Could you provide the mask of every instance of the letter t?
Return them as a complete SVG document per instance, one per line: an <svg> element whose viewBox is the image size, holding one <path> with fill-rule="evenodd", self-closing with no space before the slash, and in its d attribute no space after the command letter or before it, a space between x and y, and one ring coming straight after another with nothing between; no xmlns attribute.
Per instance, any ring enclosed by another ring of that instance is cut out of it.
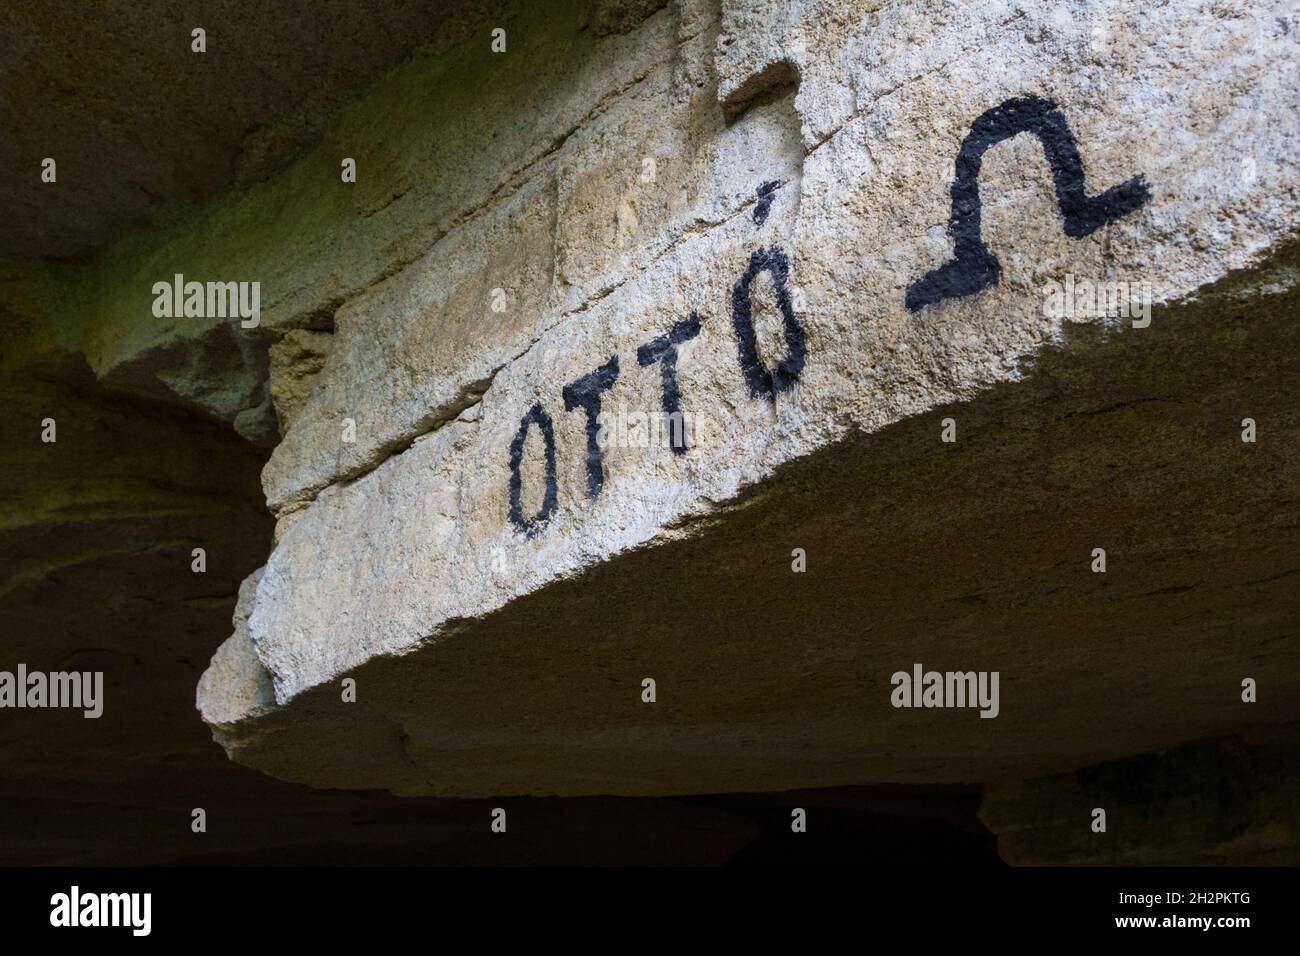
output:
<svg viewBox="0 0 1300 956"><path fill-rule="evenodd" d="M658 361L661 365L663 410L669 422L670 445L675 453L682 454L687 450L684 425L680 421L680 399L676 371L678 345L697 336L700 331L700 320L697 312L692 312L690 318L678 322L665 334L638 348L637 355L639 366L646 367Z"/></svg>
<svg viewBox="0 0 1300 956"><path fill-rule="evenodd" d="M562 394L567 412L579 407L586 411L587 457L587 485L589 498L593 499L598 496L603 486L603 450L600 446L598 420L601 409L601 394L612 387L619 374L619 363L616 354L605 364L562 388Z"/></svg>

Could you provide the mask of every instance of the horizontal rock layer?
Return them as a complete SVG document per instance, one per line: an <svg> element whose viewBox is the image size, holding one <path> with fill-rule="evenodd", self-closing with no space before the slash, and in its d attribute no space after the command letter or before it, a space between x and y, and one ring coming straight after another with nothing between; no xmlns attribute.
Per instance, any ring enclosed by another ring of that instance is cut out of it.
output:
<svg viewBox="0 0 1300 956"><path fill-rule="evenodd" d="M280 519L276 547L199 693L199 707L233 756L273 774L324 786L382 786L406 793L670 793L831 785L864 780L966 782L1057 772L1261 720L1293 719L1282 692L1247 706L1237 692L1245 675L1293 690L1300 671L1285 636L1297 473L1286 457L1296 418L1281 386L1294 371L1295 37L1266 1L1219 20L1174 7L984 6L832 3L703 5L647 5L612 33L580 14L533 5L502 55L476 48L397 71L378 85L339 126L390 151L349 196L390 196L348 241L346 260L301 241L280 258L268 325L331 327L331 344L284 351L281 423L288 426L262 477ZM1001 672L1006 703L998 719L890 708L888 675L914 664ZM1051 312L1045 288L1078 281L1123 283L1157 305L1149 320ZM426 115L410 97L423 71L459 69L475 76ZM691 424L685 449L636 437L669 404ZM323 152L266 186L268 195L292 196L325 167ZM1127 672L1127 642L1140 640L1144 661L1169 660L1158 676ZM336 235L330 198L307 235ZM429 153L456 159L436 181L425 178ZM1088 569L1094 547L1111 555L1105 576ZM1245 417L1260 423L1257 444L1239 439ZM342 677L357 680L357 703L341 701ZM655 705L639 699L646 676L660 688ZM807 574L790 571L794 548L808 553ZM940 441L944 418L954 418L957 442Z"/></svg>
<svg viewBox="0 0 1300 956"><path fill-rule="evenodd" d="M1297 470L1288 449L1300 422L1279 384L1295 371L1294 293L1157 312L1147 335L1079 332L1018 382L870 435L859 434L784 468L726 505L674 525L664 541L611 558L477 618L453 620L416 649L377 655L273 706L213 725L232 756L279 776L323 786L378 785L404 793L681 793L868 780L912 783L1011 780L1067 770L1262 723L1296 719L1300 656L1289 636L1296 609ZM303 635L330 634L325 617L385 606L385 580L407 587L420 567L442 568L436 550L418 558L428 516L417 508L387 528L411 528L337 586L313 585L317 609L297 604ZM920 662L928 669L1000 672L1000 715L988 721L972 710L904 710L891 707L891 676ZM284 535L276 553L302 558L310 513ZM402 500L402 485L383 468L375 473L378 500ZM1240 442L1243 408L1269 429L1261 444ZM239 682L199 697L210 721ZM336 528L369 527L365 511L340 511ZM1257 704L1241 701L1241 681L1249 676L1262 688ZM343 674L356 680L356 703L342 702ZM957 422L958 442L940 442L945 417ZM642 703L642 680L656 680L657 703ZM1107 572L1091 571L1096 546L1107 550ZM807 572L792 572L793 549L807 553ZM242 679L265 682L265 670L253 666ZM317 545L314 568L329 568Z"/></svg>

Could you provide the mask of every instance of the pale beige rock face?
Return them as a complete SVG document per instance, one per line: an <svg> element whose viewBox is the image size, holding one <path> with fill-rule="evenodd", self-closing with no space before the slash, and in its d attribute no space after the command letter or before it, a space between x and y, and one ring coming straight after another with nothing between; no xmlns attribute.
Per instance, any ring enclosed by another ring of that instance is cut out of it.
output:
<svg viewBox="0 0 1300 956"><path fill-rule="evenodd" d="M1084 333L1044 311L1046 283L1076 277L1149 284L1162 322L1175 323L1206 285L1236 288L1233 274L1268 263L1286 272L1299 204L1296 29L1263 0L1227 16L1193 16L1192 4L723 3L716 23L706 4L672 3L625 31L595 39L581 70L566 76L553 46L520 44L510 70L548 75L549 90L517 103L484 81L444 135L461 150L449 194L478 197L425 252L369 246L346 280L324 283L340 301L330 353L263 474L270 508L286 514L247 621L200 686L199 705L236 758L295 779L422 792L656 792L821 785L875 779L973 780L984 772L1041 772L1117 753L1105 738L1073 737L1061 753L1031 736L998 738L1006 750L913 742L907 758L855 756L885 725L873 710L854 733L836 724L820 754L773 760L766 778L732 750L704 769L709 726L724 738L748 719L700 705L648 761L671 779L651 783L611 757L582 770L583 750L652 752L654 732L639 740L554 718L571 750L551 740L566 768L551 775L503 740L508 724L483 715L482 741L465 743L466 722L510 682L548 681L499 644L471 668L465 649L519 605L627 555L733 526L737 499L764 501L789 468L832 459L831 449L1022 380ZM1081 239L1066 237L1041 143L1023 133L987 152L979 178L984 241L1001 264L1000 282L976 294L909 311L906 288L954 254L948 227L954 157L977 116L1024 95L1054 100L1075 135L1090 196L1144 176L1150 201ZM602 455L600 493L591 496L585 410L565 407L562 388L617 358L618 375L601 397L608 424L656 418L663 400L660 364L639 365L637 351L695 312L701 330L677 349L680 406L696 427L689 451L677 455L662 441L616 443ZM758 354L769 371L788 354L779 293L785 291L805 349L797 384L768 398L746 382L733 307L736 285L760 250L789 262L788 289L761 273L750 287ZM322 703L339 677L369 667L383 676L355 726L403 755L393 764L336 753L321 766L295 763L288 742L336 732L353 718ZM247 693L234 666L248 641L273 682L278 711L233 712ZM789 735L808 712L749 699L753 734ZM552 513L532 537L511 520L512 444L519 442L520 513ZM520 425L535 405L554 423L554 508L547 503L544 429ZM442 688L455 672L450 708L411 712L421 673ZM1176 338L1110 321L1126 349L1175 348ZM630 580L610 606L669 600L651 581ZM767 655L753 680L776 688L799 667ZM591 635L559 616L572 642L599 641L619 620L590 621ZM395 185L405 216L425 217L421 190ZM1131 746L1176 742L1178 730L1165 726ZM514 711L546 730L551 711ZM706 655L715 675L742 665ZM861 663L847 643L829 656ZM760 560L786 562L790 542ZM735 569L754 568L755 556L735 554ZM372 117L374 136L397 118ZM310 270L302 287L322 294ZM1278 679L1295 680L1289 658Z"/></svg>
<svg viewBox="0 0 1300 956"><path fill-rule="evenodd" d="M336 317L338 349L321 390L275 452L263 478L272 509L303 502L330 482L355 477L478 399L495 374L538 342L543 332L638 275L677 244L754 204L756 186L771 179L796 177L802 159L790 99L764 106L728 129L706 96L690 85L682 109L665 114L664 104L675 99L673 47L666 47L662 64L565 141L533 178L488 211L448 235L417 262L343 306ZM659 42L661 13L639 29L645 43ZM706 47L699 38L686 38L680 54L706 58ZM339 429L347 417L357 422L356 442L342 444Z"/></svg>
<svg viewBox="0 0 1300 956"><path fill-rule="evenodd" d="M197 688L196 701L203 719L214 726L230 723L267 711L275 706L274 693L269 676L257 656L249 639L247 622L255 599L256 587L261 575L260 570L242 581L232 621L236 632L218 650Z"/></svg>
<svg viewBox="0 0 1300 956"><path fill-rule="evenodd" d="M326 333L294 328L269 347L269 390L281 433L288 429L310 396L316 385L325 360L333 346L333 336Z"/></svg>
<svg viewBox="0 0 1300 956"><path fill-rule="evenodd" d="M267 344L291 329L328 330L340 306L428 252L431 247L532 180L564 141L660 64L673 41L678 20L667 8L636 20L656 4L539 4L523 1L486 4L470 1L455 4L436 39L367 88L335 104L334 119L308 140L314 146L273 177L258 177L147 234L121 242L92 263L69 271L59 310L98 377L116 391L178 404L237 427L248 438L274 445L277 419L265 390ZM190 280L260 282L261 324L252 330L210 315L163 321L152 316L153 284L180 273ZM245 143L253 167L266 143L295 139L294 119ZM492 53L491 29L507 29L507 52ZM342 159L357 160L356 183L342 182Z"/></svg>

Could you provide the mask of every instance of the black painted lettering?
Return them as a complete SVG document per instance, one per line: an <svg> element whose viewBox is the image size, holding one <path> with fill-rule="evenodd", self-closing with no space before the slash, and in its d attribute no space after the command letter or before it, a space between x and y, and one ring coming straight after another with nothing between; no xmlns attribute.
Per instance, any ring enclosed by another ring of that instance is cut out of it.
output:
<svg viewBox="0 0 1300 956"><path fill-rule="evenodd" d="M798 381L805 361L805 331L795 315L788 288L789 261L778 246L769 250L761 248L753 253L746 271L732 288L732 318L738 345L740 366L752 395L775 401L776 393L788 390ZM760 357L752 313L752 285L757 276L766 271L771 277L783 323L787 353L774 370L768 370Z"/></svg>
<svg viewBox="0 0 1300 956"><path fill-rule="evenodd" d="M519 428L510 448L510 476L509 495L510 507L509 516L512 524L530 538L536 535L551 518L557 507L556 455L553 421L540 404L534 404L521 421ZM522 463L525 444L530 429L535 423L543 436L545 465L545 487L543 504L535 517L525 517L522 504Z"/></svg>
<svg viewBox="0 0 1300 956"><path fill-rule="evenodd" d="M603 452L599 439L599 417L601 409L601 394L612 387L619 374L619 364L617 356L613 356L607 363L563 388L562 393L566 410L571 411L580 407L586 412L587 451L586 456L588 497L593 499L598 496L603 486Z"/></svg>
<svg viewBox="0 0 1300 956"><path fill-rule="evenodd" d="M682 416L676 371L679 344L697 337L701 328L698 313L693 312L689 318L678 322L665 334L638 348L637 357L640 366L645 367L658 362L661 368L662 390L662 407L669 426L670 446L676 454L686 453L687 444Z"/></svg>
<svg viewBox="0 0 1300 956"><path fill-rule="evenodd" d="M1039 138L1051 170L1065 234L1076 240L1087 236L1100 227L1141 207L1151 197L1151 191L1141 174L1096 196L1088 196L1077 142L1062 112L1049 100L1036 97L1012 98L977 117L956 156L948 233L954 242L954 258L908 286L905 303L910 311L948 299L970 295L998 284L1001 264L983 242L981 231L981 203L978 180L984 154L992 147L1021 133L1028 132Z"/></svg>
<svg viewBox="0 0 1300 956"><path fill-rule="evenodd" d="M752 213L752 219L757 226L762 226L768 218L771 205L775 197L775 190L785 183L780 180L773 180L762 183L756 190L757 203Z"/></svg>

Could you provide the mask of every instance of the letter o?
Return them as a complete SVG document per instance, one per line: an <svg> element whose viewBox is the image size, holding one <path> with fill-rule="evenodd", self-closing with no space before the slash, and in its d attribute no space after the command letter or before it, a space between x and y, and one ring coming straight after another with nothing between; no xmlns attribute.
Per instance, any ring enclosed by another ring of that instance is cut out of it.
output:
<svg viewBox="0 0 1300 956"><path fill-rule="evenodd" d="M753 397L765 397L774 403L776 393L788 390L798 381L805 361L805 331L795 314L788 287L789 260L778 246L769 250L761 248L753 253L746 271L733 287L732 297L733 325L738 344L740 366ZM752 283L762 271L770 273L783 321L787 353L774 370L768 370L759 355L757 337L752 318Z"/></svg>
<svg viewBox="0 0 1300 956"><path fill-rule="evenodd" d="M556 449L552 419L539 404L534 404L521 420L519 428L510 448L509 517L512 524L530 539L539 533L557 509ZM534 517L526 517L523 512L522 497L522 464L524 448L529 430L536 423L542 434L545 452L545 494L541 508Z"/></svg>

